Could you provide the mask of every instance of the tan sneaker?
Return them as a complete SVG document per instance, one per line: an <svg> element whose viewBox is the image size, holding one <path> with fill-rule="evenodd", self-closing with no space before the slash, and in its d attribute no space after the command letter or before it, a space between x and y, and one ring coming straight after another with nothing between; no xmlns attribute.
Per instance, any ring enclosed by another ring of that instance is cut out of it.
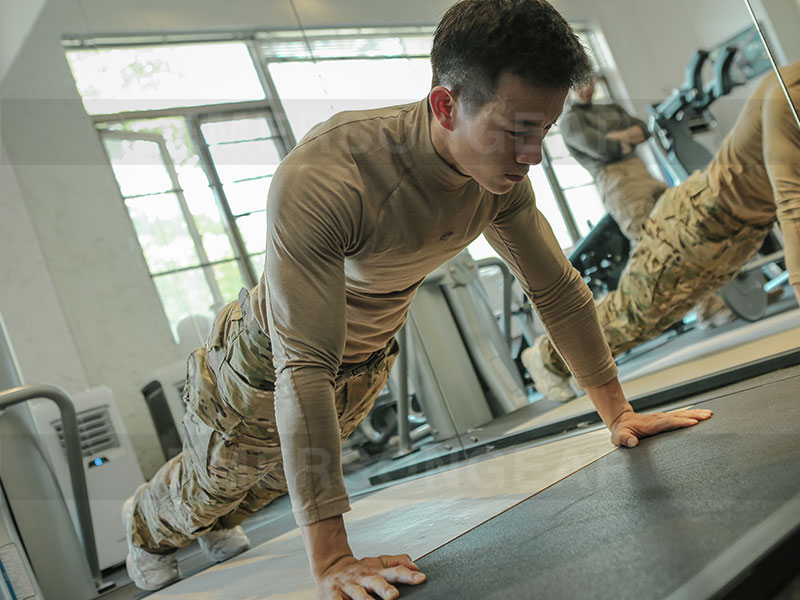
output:
<svg viewBox="0 0 800 600"><path fill-rule="evenodd" d="M241 526L237 526L227 530L212 530L197 538L198 543L203 551L210 559L216 562L222 562L247 550L250 546L250 541Z"/></svg>
<svg viewBox="0 0 800 600"><path fill-rule="evenodd" d="M143 590L151 591L160 589L178 580L179 575L175 553L163 554L150 553L133 544L132 537L133 496L124 503L122 510L122 519L128 546L128 554L126 560L127 571L130 578L137 587Z"/></svg>
<svg viewBox="0 0 800 600"><path fill-rule="evenodd" d="M573 399L577 396L569 384L569 377L561 377L547 369L544 365L541 351L542 339L537 339L532 346L522 351L521 360L534 382L536 389L546 398L552 401L563 403Z"/></svg>

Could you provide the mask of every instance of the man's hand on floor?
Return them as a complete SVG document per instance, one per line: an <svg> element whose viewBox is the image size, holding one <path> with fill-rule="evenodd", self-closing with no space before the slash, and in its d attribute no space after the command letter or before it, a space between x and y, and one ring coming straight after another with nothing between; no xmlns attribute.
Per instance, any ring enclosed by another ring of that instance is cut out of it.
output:
<svg viewBox="0 0 800 600"><path fill-rule="evenodd" d="M661 412L646 414L640 414L630 411L622 413L609 427L612 435L611 440L615 445L630 447L635 447L638 443L639 439L675 429L696 425L699 421L706 420L712 416L712 411L707 409L685 409L666 413Z"/></svg>
<svg viewBox="0 0 800 600"><path fill-rule="evenodd" d="M333 564L319 577L317 585L317 595L320 600L372 600L376 597L385 600L393 600L399 596L399 591L391 583L399 583L413 585L424 583L426 577L411 560L408 555L385 555L381 557L357 559L351 556L342 558Z"/></svg>

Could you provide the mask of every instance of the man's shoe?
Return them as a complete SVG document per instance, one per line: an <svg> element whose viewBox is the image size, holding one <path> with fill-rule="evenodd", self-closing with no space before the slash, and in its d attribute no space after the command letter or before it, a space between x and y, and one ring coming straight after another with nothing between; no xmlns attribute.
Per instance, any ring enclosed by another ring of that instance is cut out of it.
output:
<svg viewBox="0 0 800 600"><path fill-rule="evenodd" d="M237 526L227 530L212 530L197 538L199 545L206 555L212 560L216 562L222 562L247 550L250 546L250 541L241 526Z"/></svg>
<svg viewBox="0 0 800 600"><path fill-rule="evenodd" d="M726 324L736 319L736 315L726 306L724 306L709 317L704 317L699 314L697 316L697 322L700 329L707 330L716 328Z"/></svg>
<svg viewBox="0 0 800 600"><path fill-rule="evenodd" d="M128 554L126 560L127 571L130 578L138 588L149 591L158 590L178 580L179 575L175 553L163 554L150 553L134 545L132 539L133 496L124 503L122 510L122 519L128 546Z"/></svg>
<svg viewBox="0 0 800 600"><path fill-rule="evenodd" d="M569 377L561 377L547 369L544 365L541 348L543 340L539 339L533 345L522 352L521 359L534 382L536 389L547 399L557 402L566 402L573 399L577 396L569 384Z"/></svg>

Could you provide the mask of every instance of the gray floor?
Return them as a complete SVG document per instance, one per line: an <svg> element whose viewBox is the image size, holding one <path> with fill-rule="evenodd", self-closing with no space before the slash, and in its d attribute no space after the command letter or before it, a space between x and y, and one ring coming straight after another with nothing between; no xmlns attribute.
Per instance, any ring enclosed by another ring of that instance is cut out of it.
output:
<svg viewBox="0 0 800 600"><path fill-rule="evenodd" d="M426 585L403 590L403 598L458 598L462 600L500 598L665 598L782 506L800 495L800 402L800 373L797 368L773 375L774 382L765 381L738 392L718 391L718 398L697 403L715 410L715 417L699 426L646 439L637 450L616 452L609 455L417 561L430 580ZM761 589L758 597L770 597L776 590Z"/></svg>

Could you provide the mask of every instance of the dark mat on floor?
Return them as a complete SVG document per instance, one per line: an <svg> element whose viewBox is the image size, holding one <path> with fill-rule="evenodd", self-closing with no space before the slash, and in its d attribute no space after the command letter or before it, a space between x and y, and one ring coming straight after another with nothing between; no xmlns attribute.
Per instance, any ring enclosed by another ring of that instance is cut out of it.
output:
<svg viewBox="0 0 800 600"><path fill-rule="evenodd" d="M697 426L644 440L637 449L615 452L417 561L430 580L419 587L402 587L402 598L477 600L492 599L664 598L686 582L765 518L800 493L800 376L702 403L716 412L713 418Z"/></svg>

